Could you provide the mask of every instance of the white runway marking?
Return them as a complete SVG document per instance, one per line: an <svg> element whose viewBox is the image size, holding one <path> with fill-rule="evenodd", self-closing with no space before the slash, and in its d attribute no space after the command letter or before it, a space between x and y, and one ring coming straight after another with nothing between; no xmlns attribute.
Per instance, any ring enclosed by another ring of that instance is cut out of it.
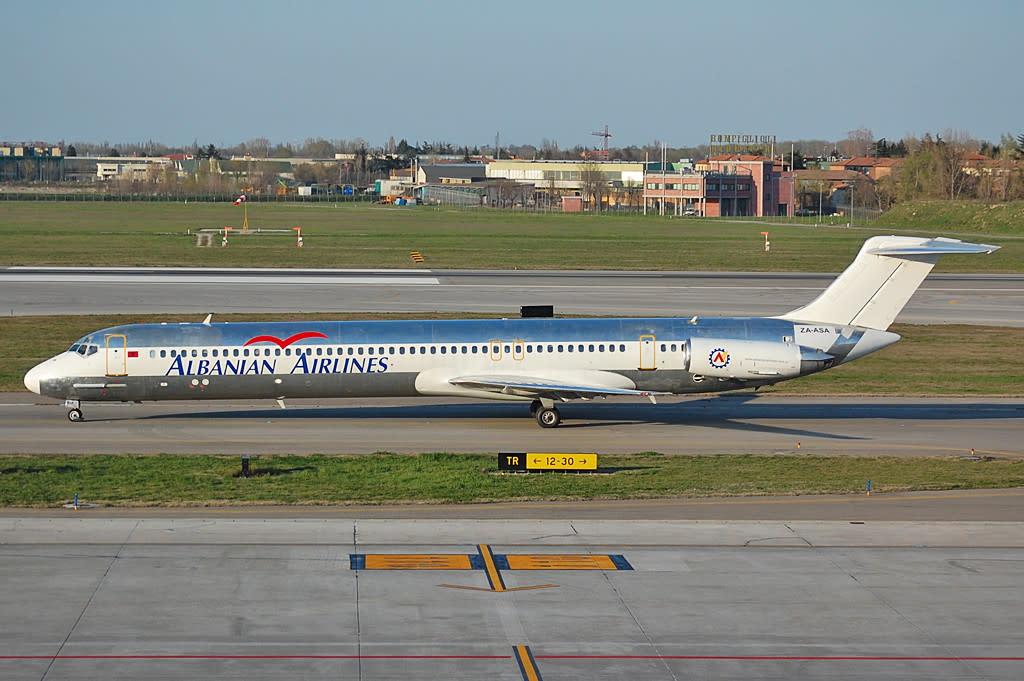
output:
<svg viewBox="0 0 1024 681"><path fill-rule="evenodd" d="M84 282L109 283L167 284L188 286L218 284L247 285L351 285L424 286L440 285L439 279L433 277L344 276L320 276L316 277L290 276L279 281L248 276L218 275L202 275L200 280L190 281L180 276L169 276L161 274L73 273L55 273L49 274L21 274L14 276L0 273L0 281L37 282L54 283L58 282L79 283Z"/></svg>

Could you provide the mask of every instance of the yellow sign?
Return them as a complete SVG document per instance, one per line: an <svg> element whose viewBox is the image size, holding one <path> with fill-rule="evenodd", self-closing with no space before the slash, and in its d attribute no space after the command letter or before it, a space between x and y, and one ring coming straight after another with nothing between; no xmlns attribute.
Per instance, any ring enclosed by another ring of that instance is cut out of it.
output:
<svg viewBox="0 0 1024 681"><path fill-rule="evenodd" d="M598 470L598 455L591 453L526 453L526 470Z"/></svg>

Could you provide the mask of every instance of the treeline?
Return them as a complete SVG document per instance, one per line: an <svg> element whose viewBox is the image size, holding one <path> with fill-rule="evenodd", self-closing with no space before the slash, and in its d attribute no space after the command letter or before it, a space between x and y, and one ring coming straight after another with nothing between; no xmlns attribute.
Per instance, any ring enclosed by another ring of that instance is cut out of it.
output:
<svg viewBox="0 0 1024 681"><path fill-rule="evenodd" d="M923 138L905 139L887 149L883 139L876 143L876 149L890 152L889 156L901 159L891 174L881 178L870 188L880 210L886 210L899 201L929 199L979 199L989 201L1008 201L1024 199L1024 134L1015 138L1005 134L998 144L982 143L953 134L937 135L926 134Z"/></svg>

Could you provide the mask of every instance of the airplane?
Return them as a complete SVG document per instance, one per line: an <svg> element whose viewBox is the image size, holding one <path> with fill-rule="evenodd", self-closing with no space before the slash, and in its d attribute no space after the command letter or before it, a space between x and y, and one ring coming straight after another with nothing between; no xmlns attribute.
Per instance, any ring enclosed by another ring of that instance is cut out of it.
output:
<svg viewBox="0 0 1024 681"><path fill-rule="evenodd" d="M83 420L82 402L269 398L284 408L288 398L446 396L529 402L531 413L541 427L554 428L563 421L556 403L614 396L643 397L655 402L657 396L717 392L770 385L844 364L898 342L900 335L886 331L942 254L991 253L1000 247L945 238L878 236L867 239L853 262L813 302L780 316L740 318L615 318L593 319L535 318L430 321L214 322L129 324L95 331L28 371L23 382L34 393L62 399L70 422Z"/></svg>

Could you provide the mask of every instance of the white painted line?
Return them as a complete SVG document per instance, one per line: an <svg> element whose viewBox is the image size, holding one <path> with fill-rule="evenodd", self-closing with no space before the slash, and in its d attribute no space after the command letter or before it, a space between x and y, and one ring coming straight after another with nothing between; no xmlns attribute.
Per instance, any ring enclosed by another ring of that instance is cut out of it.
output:
<svg viewBox="0 0 1024 681"><path fill-rule="evenodd" d="M69 274L65 273L8 275L0 273L0 281L35 283L131 283L185 285L229 284L236 285L259 285L263 286L276 285L366 285L415 286L440 285L439 279L432 277L377 277L371 276L359 277L355 276L321 277L289 277L279 280L227 275L199 276L194 279L156 274Z"/></svg>

